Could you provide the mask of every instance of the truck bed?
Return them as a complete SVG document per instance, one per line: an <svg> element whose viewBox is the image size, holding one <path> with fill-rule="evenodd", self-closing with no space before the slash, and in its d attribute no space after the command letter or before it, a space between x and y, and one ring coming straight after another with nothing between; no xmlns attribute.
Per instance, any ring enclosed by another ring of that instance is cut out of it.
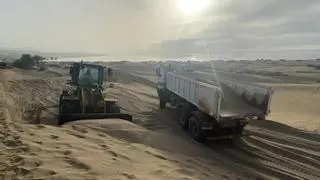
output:
<svg viewBox="0 0 320 180"><path fill-rule="evenodd" d="M239 116L255 114L259 114L263 113L262 111L254 107L246 102L238 95L229 88L229 87L222 83L221 86L221 88L223 92L223 97L220 108L220 116L225 117L235 116Z"/></svg>
<svg viewBox="0 0 320 180"><path fill-rule="evenodd" d="M213 110L210 111L221 117L249 116L257 116L265 113L265 111L268 107L268 101L265 105L265 99L269 92L267 88L252 84L249 85L238 82L234 82L226 80L215 81L216 80L213 74L211 78L209 75L204 76L201 74L193 72L189 72L185 73L169 73L176 78L175 83L179 83L183 78L184 86L180 88L180 93L179 93L179 89L175 89L175 93L182 97L186 99L188 95L184 94L181 94L181 92L185 91L184 88L188 88L188 82L200 83L203 85L209 85L204 91L214 91L219 95L211 98L221 98L217 100L213 100L208 97L206 98L209 104L218 103L213 107L218 107L217 111ZM174 88L170 87L170 83L166 86L169 90ZM199 106L198 102L194 100L193 104ZM207 93L210 94L210 92Z"/></svg>

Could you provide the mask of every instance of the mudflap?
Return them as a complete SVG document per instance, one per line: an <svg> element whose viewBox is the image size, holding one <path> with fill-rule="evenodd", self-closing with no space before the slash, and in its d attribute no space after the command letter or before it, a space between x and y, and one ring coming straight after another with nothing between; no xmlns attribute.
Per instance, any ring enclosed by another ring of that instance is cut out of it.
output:
<svg viewBox="0 0 320 180"><path fill-rule="evenodd" d="M131 122L132 122L132 115L121 113L99 113L85 114L77 113L73 113L71 114L67 114L60 118L59 125L61 125L70 122L80 120L88 120L105 119L120 119L125 120Z"/></svg>

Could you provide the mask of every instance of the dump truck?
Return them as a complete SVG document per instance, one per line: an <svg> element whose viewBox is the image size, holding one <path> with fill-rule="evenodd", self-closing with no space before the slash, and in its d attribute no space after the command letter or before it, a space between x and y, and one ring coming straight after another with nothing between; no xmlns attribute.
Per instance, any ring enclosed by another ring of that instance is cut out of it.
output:
<svg viewBox="0 0 320 180"><path fill-rule="evenodd" d="M214 72L211 77L207 77L208 74L195 71L186 71L182 68L174 68L165 63L156 68L156 75L158 76L157 91L159 99L159 103L160 109L164 109L168 103L174 108L178 109L180 114L179 123L184 129L188 130L191 136L196 140L201 141L207 138L231 137L236 138L241 137L244 128L252 118L265 119L270 112L269 107L273 91L272 89L258 84L238 81L229 80L226 78L219 78Z"/></svg>
<svg viewBox="0 0 320 180"><path fill-rule="evenodd" d="M120 113L120 108L117 103L117 100L115 99L106 98L103 93L104 90L103 85L105 81L108 77L112 76L112 70L105 67L98 65L81 62L75 62L71 68L70 66L69 73L72 79L67 82L71 87L63 90L59 100L59 117L58 124L61 125L72 121L88 119L88 120L101 119L107 119L111 118L115 119L121 119L129 121L132 121L132 116L128 114Z"/></svg>

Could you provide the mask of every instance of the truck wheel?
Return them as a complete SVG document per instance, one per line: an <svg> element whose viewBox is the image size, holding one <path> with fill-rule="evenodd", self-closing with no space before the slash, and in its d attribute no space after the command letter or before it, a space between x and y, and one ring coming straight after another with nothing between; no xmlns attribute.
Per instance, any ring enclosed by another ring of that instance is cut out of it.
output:
<svg viewBox="0 0 320 180"><path fill-rule="evenodd" d="M201 126L201 115L200 117L199 113L193 113L195 114L191 116L188 120L188 128L189 132L193 138L197 141L203 141L205 137L204 138L204 133Z"/></svg>
<svg viewBox="0 0 320 180"><path fill-rule="evenodd" d="M245 125L237 127L236 132L236 134L241 135L243 135L243 133Z"/></svg>
<svg viewBox="0 0 320 180"><path fill-rule="evenodd" d="M186 104L182 107L181 111L181 115L179 121L180 126L184 129L188 129L188 120L190 116L190 113L192 110L189 105L186 105Z"/></svg>
<svg viewBox="0 0 320 180"><path fill-rule="evenodd" d="M166 101L162 98L160 96L159 103L160 109L164 109L166 105Z"/></svg>
<svg viewBox="0 0 320 180"><path fill-rule="evenodd" d="M264 115L260 115L262 116L258 116L257 119L260 120L266 120L266 116Z"/></svg>
<svg viewBox="0 0 320 180"><path fill-rule="evenodd" d="M180 126L184 129L186 129L184 130L188 129L188 121L187 117L183 115L183 117L180 117L179 122Z"/></svg>

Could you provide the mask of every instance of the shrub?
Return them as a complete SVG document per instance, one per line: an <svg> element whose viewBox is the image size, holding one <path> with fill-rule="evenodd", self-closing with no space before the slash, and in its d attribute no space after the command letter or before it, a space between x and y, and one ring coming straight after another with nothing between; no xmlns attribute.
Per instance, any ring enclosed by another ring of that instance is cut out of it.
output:
<svg viewBox="0 0 320 180"><path fill-rule="evenodd" d="M42 57L37 55L33 56L32 56L29 54L22 54L22 56L18 59L13 62L13 66L21 69L31 69L33 65L38 65L40 60L46 59Z"/></svg>
<svg viewBox="0 0 320 180"><path fill-rule="evenodd" d="M18 67L16 68L26 69L30 69L34 64L34 62L30 54L23 54L20 58L13 62L13 66Z"/></svg>

